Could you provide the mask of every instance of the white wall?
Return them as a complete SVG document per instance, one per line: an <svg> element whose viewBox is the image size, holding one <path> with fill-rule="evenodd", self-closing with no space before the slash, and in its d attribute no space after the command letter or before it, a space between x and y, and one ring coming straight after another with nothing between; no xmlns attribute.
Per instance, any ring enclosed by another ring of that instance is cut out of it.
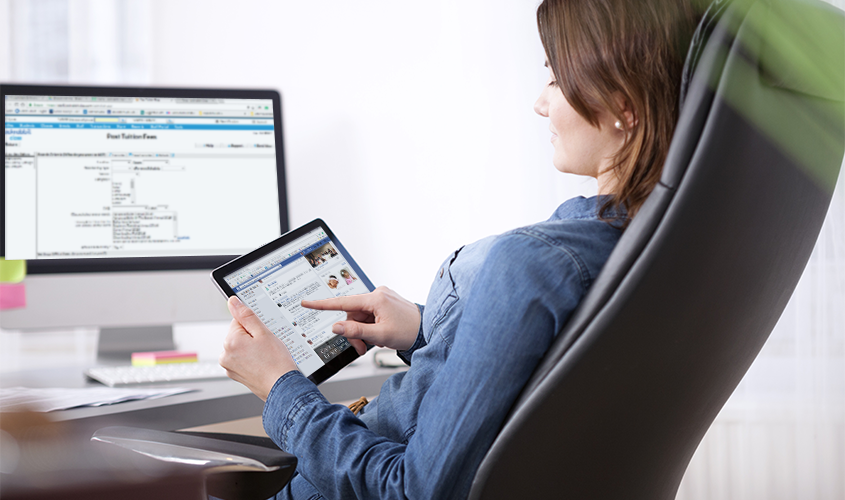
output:
<svg viewBox="0 0 845 500"><path fill-rule="evenodd" d="M11 80L11 36L0 36L0 81L5 82ZM10 33L10 18L9 13L10 11L9 0L0 0L0 33Z"/></svg>
<svg viewBox="0 0 845 500"><path fill-rule="evenodd" d="M558 204L577 193L595 191L594 183L557 173L551 164L548 121L533 113L533 103L547 78L542 47L536 30L534 1L349 2L337 1L311 2L212 1L202 2L163 0L152 3L153 60L151 79L153 85L276 88L282 93L291 219L293 227L319 216L327 221L375 283L390 286L414 301L423 301L440 262L456 247L494 233L547 218ZM401 244L403 252L386 250Z"/></svg>

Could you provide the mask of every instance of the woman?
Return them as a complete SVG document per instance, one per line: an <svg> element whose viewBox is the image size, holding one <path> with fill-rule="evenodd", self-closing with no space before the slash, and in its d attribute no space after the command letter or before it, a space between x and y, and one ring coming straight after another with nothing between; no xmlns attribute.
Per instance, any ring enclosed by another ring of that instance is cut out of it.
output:
<svg viewBox="0 0 845 500"><path fill-rule="evenodd" d="M340 272L341 276L349 286L351 284L357 280L357 278L356 278L350 274L348 270L344 269L343 268Z"/></svg>
<svg viewBox="0 0 845 500"><path fill-rule="evenodd" d="M346 336L362 353L368 344L395 348L411 369L386 381L378 397L356 417L344 407L329 404L297 369L286 349L235 296L228 303L234 318L220 361L233 379L243 383L265 401L264 429L281 448L299 457L298 473L278 498L466 498L472 478L520 390L601 269L631 217L635 215L658 180L676 122L682 63L698 17L690 0L544 0L536 13L551 76L535 105L535 112L550 120L556 170L596 177L600 196L591 199L577 198L563 203L548 220L475 242L453 252L438 270L425 306L414 305L383 286L371 294L301 303L306 308L347 311L347 320L336 323L332 332ZM480 269L497 269L497 273L482 273Z"/></svg>

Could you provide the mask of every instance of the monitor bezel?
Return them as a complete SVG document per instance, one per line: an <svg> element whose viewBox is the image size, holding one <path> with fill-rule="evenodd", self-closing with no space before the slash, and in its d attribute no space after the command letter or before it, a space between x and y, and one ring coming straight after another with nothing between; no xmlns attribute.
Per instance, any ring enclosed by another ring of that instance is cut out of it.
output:
<svg viewBox="0 0 845 500"><path fill-rule="evenodd" d="M279 206L279 235L289 231L287 203L281 103L279 91L267 89L176 88L154 87L73 86L0 84L0 94L5 95L42 95L65 96L191 98L272 99ZM196 256L109 258L83 259L37 259L27 260L27 273L34 274L83 273L102 272L161 271L213 269L233 259L238 255L200 255ZM0 256L5 255L5 223L6 211L5 188L5 166L0 172L0 209L2 213L0 220ZM1 110L5 129L6 110L5 103ZM5 162L6 146L4 137L3 154Z"/></svg>

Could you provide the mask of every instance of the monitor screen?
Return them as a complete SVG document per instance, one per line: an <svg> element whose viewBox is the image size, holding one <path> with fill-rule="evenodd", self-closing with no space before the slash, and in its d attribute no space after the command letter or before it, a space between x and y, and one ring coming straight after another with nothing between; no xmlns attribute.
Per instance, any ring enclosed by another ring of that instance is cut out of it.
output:
<svg viewBox="0 0 845 500"><path fill-rule="evenodd" d="M74 95L73 88L43 88L43 93L3 85L5 126L4 211L4 257L29 260L31 271L53 272L111 270L209 268L231 256L242 254L279 236L287 229L283 184L277 164L281 159L278 143L278 93L253 91L251 95L236 95L232 92L146 89L133 95L130 89L87 89Z"/></svg>
<svg viewBox="0 0 845 500"><path fill-rule="evenodd" d="M100 327L98 343L100 354L171 349L173 344L171 324L223 320L228 317L224 302L208 281L206 272L288 231L280 94L273 90L189 89L20 85L0 84L5 131L4 167L0 173L0 256L27 261L26 307L3 311L1 328L26 330Z"/></svg>

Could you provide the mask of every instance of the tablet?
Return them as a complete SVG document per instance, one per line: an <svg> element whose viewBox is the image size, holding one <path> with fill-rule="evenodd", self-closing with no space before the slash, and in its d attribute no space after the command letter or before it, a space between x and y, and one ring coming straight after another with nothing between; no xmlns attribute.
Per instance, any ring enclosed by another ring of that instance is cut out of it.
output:
<svg viewBox="0 0 845 500"><path fill-rule="evenodd" d="M299 303L303 300L316 300L371 292L375 288L323 220L316 219L249 253L235 259L212 271L211 279L226 298L236 294L244 304L251 308L272 333L284 342L301 372L316 384L323 382L358 357L357 351L345 338L331 333L333 323L347 319L343 311L320 311L303 308Z"/></svg>

